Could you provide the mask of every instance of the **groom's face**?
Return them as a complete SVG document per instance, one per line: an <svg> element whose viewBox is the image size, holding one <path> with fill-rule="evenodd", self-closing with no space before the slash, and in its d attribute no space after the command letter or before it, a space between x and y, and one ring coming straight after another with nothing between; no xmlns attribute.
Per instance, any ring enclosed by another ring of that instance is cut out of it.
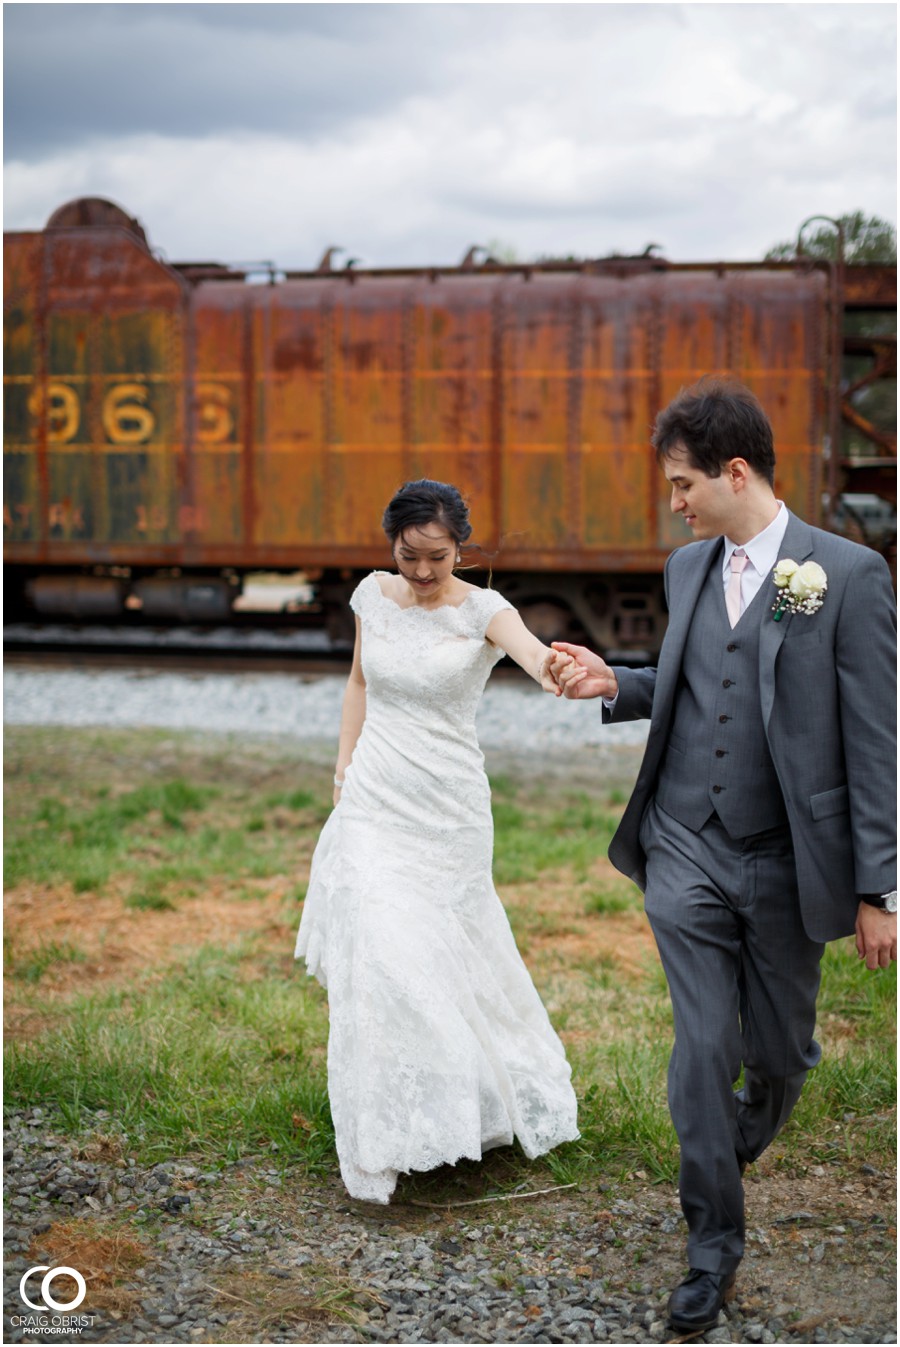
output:
<svg viewBox="0 0 900 1347"><path fill-rule="evenodd" d="M699 468L693 465L686 450L678 449L663 459L664 473L672 488L670 507L673 513L680 514L696 539L711 539L730 532L735 522L735 517L740 508L740 497L736 495L727 463L719 477L709 477Z"/></svg>

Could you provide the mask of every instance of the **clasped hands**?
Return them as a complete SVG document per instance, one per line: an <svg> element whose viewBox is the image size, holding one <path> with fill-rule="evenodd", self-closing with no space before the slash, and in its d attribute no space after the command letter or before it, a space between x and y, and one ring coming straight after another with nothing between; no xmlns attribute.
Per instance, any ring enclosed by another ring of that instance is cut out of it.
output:
<svg viewBox="0 0 900 1347"><path fill-rule="evenodd" d="M618 694L618 686L615 674L602 658L585 647L562 642L552 642L552 656L546 657L541 667L541 683L544 690L569 699L587 699L601 697L611 700Z"/></svg>

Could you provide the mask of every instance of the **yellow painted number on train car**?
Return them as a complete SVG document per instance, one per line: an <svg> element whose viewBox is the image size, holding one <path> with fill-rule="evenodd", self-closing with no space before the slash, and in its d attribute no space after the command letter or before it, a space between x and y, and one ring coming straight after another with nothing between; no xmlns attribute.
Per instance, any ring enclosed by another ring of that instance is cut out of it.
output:
<svg viewBox="0 0 900 1347"><path fill-rule="evenodd" d="M80 425L80 406L77 392L67 384L52 382L47 385L46 396L47 438L49 442L60 443L67 443L75 437ZM40 416L42 409L42 394L40 389L35 389L28 401L29 411L37 420Z"/></svg>
<svg viewBox="0 0 900 1347"><path fill-rule="evenodd" d="M147 399L147 388L134 382L111 387L104 399L102 410L102 420L105 433L110 442L130 444L143 442L149 439L155 428L156 422L152 411L144 405Z"/></svg>
<svg viewBox="0 0 900 1347"><path fill-rule="evenodd" d="M219 443L228 440L234 430L234 415L232 409L233 396L231 390L224 385L215 383L197 383L196 392L198 404L198 420L195 439L204 443Z"/></svg>

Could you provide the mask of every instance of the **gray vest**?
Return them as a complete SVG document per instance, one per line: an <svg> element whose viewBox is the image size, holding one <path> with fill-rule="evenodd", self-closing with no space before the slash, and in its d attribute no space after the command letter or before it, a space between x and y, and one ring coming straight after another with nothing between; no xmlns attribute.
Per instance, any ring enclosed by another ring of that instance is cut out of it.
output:
<svg viewBox="0 0 900 1347"><path fill-rule="evenodd" d="M715 812L731 837L742 838L788 822L783 797L765 736L759 694L759 639L761 622L772 618L761 589L732 630L726 612L720 564L715 562L693 613L683 656L681 675L666 752L659 771L655 794L660 807L687 827L698 832Z"/></svg>

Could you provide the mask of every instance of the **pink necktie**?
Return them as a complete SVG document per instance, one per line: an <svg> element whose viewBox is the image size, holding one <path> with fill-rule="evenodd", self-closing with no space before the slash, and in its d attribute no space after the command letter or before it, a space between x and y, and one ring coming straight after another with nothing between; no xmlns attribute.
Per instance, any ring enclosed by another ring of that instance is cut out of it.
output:
<svg viewBox="0 0 900 1347"><path fill-rule="evenodd" d="M742 610L741 579L742 573L747 563L748 559L743 549L736 549L732 554L730 563L731 569L730 578L725 597L727 614L732 628L737 624Z"/></svg>

